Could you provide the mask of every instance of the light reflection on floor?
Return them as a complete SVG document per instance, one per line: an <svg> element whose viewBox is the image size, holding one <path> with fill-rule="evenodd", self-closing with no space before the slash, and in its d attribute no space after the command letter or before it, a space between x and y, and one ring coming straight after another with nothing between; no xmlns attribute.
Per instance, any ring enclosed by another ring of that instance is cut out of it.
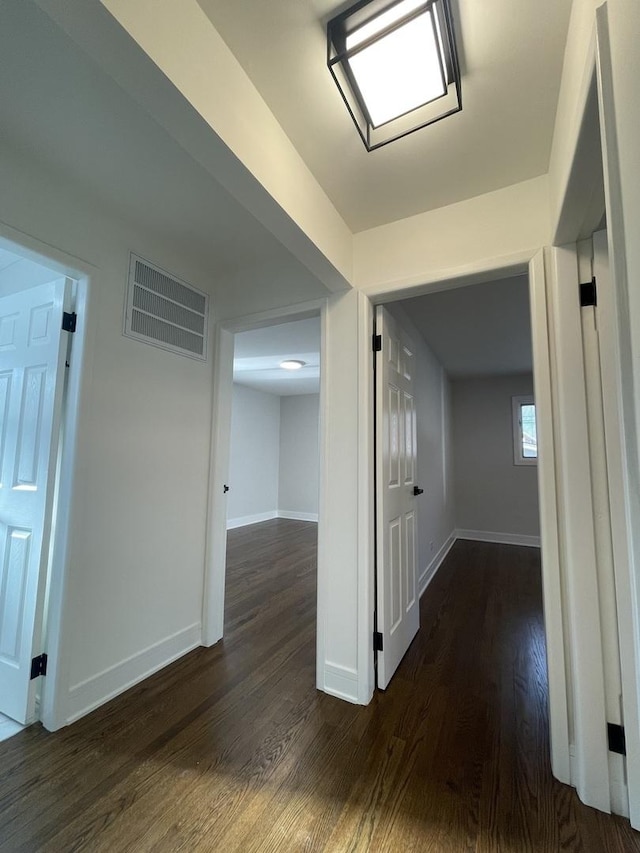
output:
<svg viewBox="0 0 640 853"><path fill-rule="evenodd" d="M25 727L6 716L0 713L0 741L6 740L23 730Z"/></svg>

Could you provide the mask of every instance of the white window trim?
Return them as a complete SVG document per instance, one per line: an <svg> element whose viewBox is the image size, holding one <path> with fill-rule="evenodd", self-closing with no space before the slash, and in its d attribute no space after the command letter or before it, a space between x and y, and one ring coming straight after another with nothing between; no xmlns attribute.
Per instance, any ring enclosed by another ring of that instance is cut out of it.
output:
<svg viewBox="0 0 640 853"><path fill-rule="evenodd" d="M522 426L520 416L520 409L522 405L535 405L535 401L533 395L512 396L512 416L513 436L514 464L519 466L522 465L526 466L537 465L537 458L524 457L522 454Z"/></svg>

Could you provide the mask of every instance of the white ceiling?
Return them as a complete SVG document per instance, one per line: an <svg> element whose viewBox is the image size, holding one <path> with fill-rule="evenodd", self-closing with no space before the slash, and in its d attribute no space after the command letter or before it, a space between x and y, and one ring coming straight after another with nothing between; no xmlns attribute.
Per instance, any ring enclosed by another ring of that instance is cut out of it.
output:
<svg viewBox="0 0 640 853"><path fill-rule="evenodd" d="M451 378L502 375L532 371L532 361L528 277L523 275L492 282L442 291L399 302ZM320 373L320 319L312 318L235 334L234 382L256 390L281 396L318 393ZM299 359L307 363L300 371L288 372L278 366L283 359Z"/></svg>
<svg viewBox="0 0 640 853"><path fill-rule="evenodd" d="M0 3L0 101L2 111L0 143L33 157L76 185L124 224L138 223L193 259L194 265L209 271L218 314L233 316L325 296L327 289L177 143L33 3L22 0L18 3Z"/></svg>
<svg viewBox="0 0 640 853"><path fill-rule="evenodd" d="M245 332L237 333L234 340L234 382L252 389L281 396L286 396L318 393L320 380L320 318L312 318ZM297 359L305 362L305 366L298 371L288 371L278 366L284 359Z"/></svg>
<svg viewBox="0 0 640 853"><path fill-rule="evenodd" d="M556 0L542 4L537 0L452 0L462 69L463 111L374 152L367 154L326 67L325 21L350 4L332 0L198 0L203 9L235 55L293 143L353 232L479 195L547 172L571 0Z"/></svg>
<svg viewBox="0 0 640 853"><path fill-rule="evenodd" d="M527 276L518 276L497 281L443 291L407 300L400 303L416 325L426 341L451 378L498 375L532 371L530 316Z"/></svg>
<svg viewBox="0 0 640 853"><path fill-rule="evenodd" d="M16 263L20 262L22 259L20 256L15 254L0 247L0 271L4 270Z"/></svg>

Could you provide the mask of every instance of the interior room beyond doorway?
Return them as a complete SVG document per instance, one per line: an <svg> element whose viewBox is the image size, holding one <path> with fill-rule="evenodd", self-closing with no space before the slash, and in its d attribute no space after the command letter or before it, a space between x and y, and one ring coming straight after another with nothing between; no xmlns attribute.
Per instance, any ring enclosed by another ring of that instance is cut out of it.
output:
<svg viewBox="0 0 640 853"><path fill-rule="evenodd" d="M227 561L225 595L225 633L240 621L251 621L261 608L278 612L284 607L282 618L287 620L287 600L297 613L301 607L311 618L314 638L316 613L316 559L319 488L320 345L321 338L320 317L312 317L238 333L234 336L234 359L227 509ZM303 541L313 547L313 558L304 558L300 566L296 561L296 544ZM293 593L300 594L306 576L309 581L301 598L289 599Z"/></svg>
<svg viewBox="0 0 640 853"><path fill-rule="evenodd" d="M531 546L539 546L539 530L536 459L527 460L534 464L518 464L516 457L518 438L514 414L515 400L533 399L533 370L528 275L519 275L480 284L446 290L386 305L412 335L416 346L418 480L426 489L417 501L419 517L418 565L421 592L455 537Z"/></svg>

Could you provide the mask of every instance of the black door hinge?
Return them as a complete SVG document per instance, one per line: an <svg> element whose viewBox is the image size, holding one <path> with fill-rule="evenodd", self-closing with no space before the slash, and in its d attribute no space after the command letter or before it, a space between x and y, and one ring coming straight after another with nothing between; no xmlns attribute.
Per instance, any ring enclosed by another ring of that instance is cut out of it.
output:
<svg viewBox="0 0 640 853"><path fill-rule="evenodd" d="M63 315L62 326L62 330L73 333L76 331L77 318L77 314L74 312L64 312Z"/></svg>
<svg viewBox="0 0 640 853"><path fill-rule="evenodd" d="M374 352L378 352L382 351L382 336L374 334L372 341L372 347Z"/></svg>
<svg viewBox="0 0 640 853"><path fill-rule="evenodd" d="M597 306L597 295L596 280L595 276L590 282L580 283L580 307Z"/></svg>
<svg viewBox="0 0 640 853"><path fill-rule="evenodd" d="M373 637L374 647L374 651L378 651L383 652L383 633L376 631Z"/></svg>
<svg viewBox="0 0 640 853"><path fill-rule="evenodd" d="M47 673L47 653L42 654L33 658L31 664L31 673L30 678L32 680L40 676L45 676Z"/></svg>
<svg viewBox="0 0 640 853"><path fill-rule="evenodd" d="M611 752L626 756L626 744L625 731L623 725L607 723L608 744L608 748Z"/></svg>

